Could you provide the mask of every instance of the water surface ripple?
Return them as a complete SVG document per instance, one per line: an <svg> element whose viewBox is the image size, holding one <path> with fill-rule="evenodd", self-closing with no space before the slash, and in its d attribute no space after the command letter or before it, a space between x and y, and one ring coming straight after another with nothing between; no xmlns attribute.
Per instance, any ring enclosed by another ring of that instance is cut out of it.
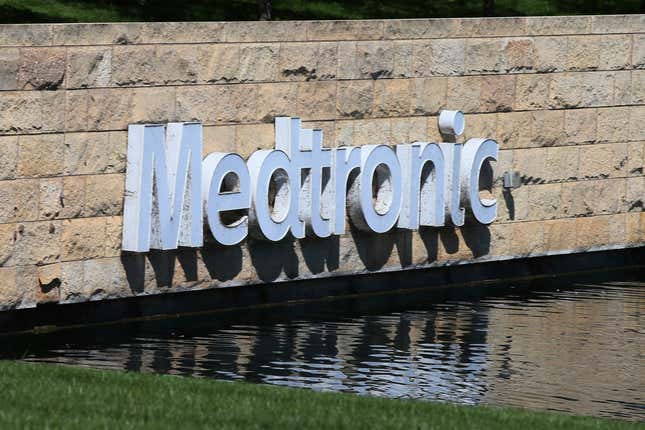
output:
<svg viewBox="0 0 645 430"><path fill-rule="evenodd" d="M572 283L564 288L509 288L477 294L458 292L425 292L356 299L215 316L204 316L61 333L55 336L21 339L13 344L13 352L20 350L25 360L235 380L399 398L427 399L469 404L509 405L579 414L641 420L645 418L645 369L642 364L645 345L645 284L637 281L616 280L598 283Z"/></svg>

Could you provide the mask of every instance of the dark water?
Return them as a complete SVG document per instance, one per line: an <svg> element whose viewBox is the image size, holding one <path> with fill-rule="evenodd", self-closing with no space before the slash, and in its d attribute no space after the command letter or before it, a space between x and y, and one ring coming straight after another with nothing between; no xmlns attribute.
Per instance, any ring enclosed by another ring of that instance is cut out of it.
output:
<svg viewBox="0 0 645 430"><path fill-rule="evenodd" d="M571 282L565 285L550 285L548 281L523 285L440 290L265 309L261 311L212 315L63 332L53 335L2 339L6 356L20 354L25 360L68 364L91 367L187 375L391 397L437 400L468 404L512 405L537 409L638 420L645 420L645 285L638 277L614 276L601 282Z"/></svg>

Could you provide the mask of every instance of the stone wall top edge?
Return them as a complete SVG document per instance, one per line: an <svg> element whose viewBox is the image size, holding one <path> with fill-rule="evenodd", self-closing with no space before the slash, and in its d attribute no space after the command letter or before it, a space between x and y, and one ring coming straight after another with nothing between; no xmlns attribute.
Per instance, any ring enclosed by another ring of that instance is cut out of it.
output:
<svg viewBox="0 0 645 430"><path fill-rule="evenodd" d="M384 22L384 23L401 21L406 22L449 21L481 21L502 20L523 19L556 20L572 18L645 18L645 13L640 14L614 14L592 15L542 15L520 16L475 17L447 17L443 18L439 17L415 18L369 19L333 19L311 20L278 20L268 21L246 20L216 21L146 21L98 22L78 22L24 23L4 23L0 24L0 28L7 27L36 27L59 26L108 25L146 25L169 24L251 24L262 23L267 24L290 23L349 23L372 22Z"/></svg>
<svg viewBox="0 0 645 430"><path fill-rule="evenodd" d="M334 40L341 41L390 39L425 39L459 37L489 37L615 33L645 33L645 14L627 15L596 15L550 16L470 18L426 18L404 19L269 21L225 21L161 22L70 23L20 24L0 24L0 46L41 46L168 43L302 41Z"/></svg>

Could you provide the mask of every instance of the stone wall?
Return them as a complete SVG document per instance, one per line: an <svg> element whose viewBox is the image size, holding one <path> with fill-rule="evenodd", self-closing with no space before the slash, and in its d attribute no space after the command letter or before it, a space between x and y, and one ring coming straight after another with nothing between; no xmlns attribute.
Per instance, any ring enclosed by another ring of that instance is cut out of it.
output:
<svg viewBox="0 0 645 430"><path fill-rule="evenodd" d="M66 303L192 289L438 265L598 249L645 245L644 193L645 121L645 15L618 16L366 21L0 25L0 305L3 309L35 306L42 303ZM353 230L344 237L265 243L250 240L240 246L224 247L208 244L204 249L139 255L120 252L127 126L135 122L201 121L204 125L204 151L234 151L246 156L258 148L273 148L273 119L277 116L301 116L304 127L322 127L326 146L405 143L417 140L440 141L436 115L443 108L463 110L466 114L466 137L490 137L500 142L500 160L494 167L494 193L500 201L498 219L494 224L370 235ZM510 168L522 172L523 187L503 193L500 175Z"/></svg>

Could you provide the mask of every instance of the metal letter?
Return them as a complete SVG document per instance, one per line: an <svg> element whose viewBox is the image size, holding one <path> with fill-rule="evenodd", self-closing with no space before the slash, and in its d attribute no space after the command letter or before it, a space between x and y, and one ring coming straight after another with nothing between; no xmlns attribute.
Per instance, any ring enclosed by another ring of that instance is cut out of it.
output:
<svg viewBox="0 0 645 430"><path fill-rule="evenodd" d="M196 123L170 123L165 127L161 125L130 125L128 129L126 184L122 249L126 251L145 252L151 249L174 249L179 246L200 247L203 243L201 188L202 126Z"/></svg>
<svg viewBox="0 0 645 430"><path fill-rule="evenodd" d="M290 161L286 153L279 150L259 150L252 154L247 163L251 179L251 189L252 203L249 212L249 222L250 232L254 237L271 241L278 241L283 239L290 230L292 217L297 215L297 204L295 211L292 205L293 201L291 183L289 176ZM275 172L276 174L276 190L275 199L272 210L269 199L269 186Z"/></svg>
<svg viewBox="0 0 645 430"><path fill-rule="evenodd" d="M334 157L334 170L332 178L334 193L334 214L333 219L334 225L333 234L337 235L341 235L345 233L346 214L347 204L347 186L351 173L356 169L360 169L361 159L361 148L357 147L341 147L334 150L333 159Z"/></svg>
<svg viewBox="0 0 645 430"><path fill-rule="evenodd" d="M475 219L483 224L490 224L495 220L497 213L497 199L481 199L479 193L479 178L481 169L484 162L489 159L497 161L498 157L498 145L494 140L479 138L467 140L464 146L462 161L462 184L463 188L462 203L465 206L470 208Z"/></svg>
<svg viewBox="0 0 645 430"><path fill-rule="evenodd" d="M419 225L426 226L443 226L445 222L444 182L445 176L444 156L437 144L433 143L418 142L411 144L397 145L396 150L403 174L402 179L403 198L402 207L397 226L401 228L413 230L418 229ZM432 171L426 178L422 177L424 167L429 164L432 166Z"/></svg>
<svg viewBox="0 0 645 430"><path fill-rule="evenodd" d="M300 142L301 123L299 118L280 117L275 119L275 148L285 153L289 159L289 165L286 171L289 179L290 199L290 208L287 222L288 221L292 235L297 238L305 238L305 223L301 216L302 212L300 209L301 180L302 170L310 167L311 161L311 152L307 151L305 152L301 151Z"/></svg>
<svg viewBox="0 0 645 430"><path fill-rule="evenodd" d="M332 151L322 147L322 130L317 129L311 130L303 129L299 132L303 149L311 151L310 162L311 168L303 171L305 175L301 191L300 209L301 217L305 220L307 236L329 237L332 233L332 225L331 220L333 209L333 188L330 173L332 161Z"/></svg>
<svg viewBox="0 0 645 430"><path fill-rule="evenodd" d="M447 219L449 214L451 222L455 226L460 226L464 225L465 219L465 209L460 206L461 202L461 171L460 173L462 145L454 143L440 143L439 146L443 154L446 169L445 184L446 195L448 196L449 200L446 205L445 210Z"/></svg>
<svg viewBox="0 0 645 430"><path fill-rule="evenodd" d="M231 224L227 225L222 221L220 213L225 211L245 209L249 209L251 201L251 187L249 171L243 158L237 154L216 152L208 155L203 162L203 183L202 188L204 195L204 207L208 225L215 240L224 245L234 245L244 240L248 232L248 214ZM221 188L227 174L234 174L236 178L238 191L221 192Z"/></svg>
<svg viewBox="0 0 645 430"><path fill-rule="evenodd" d="M388 232L396 223L401 209L402 195L402 187L401 168L397 156L390 146L383 145L366 145L361 148L361 171L359 177L353 184L348 198L349 206L349 215L355 226L364 231L373 231L379 233ZM374 198L373 183L375 174L378 182L376 188L376 198Z"/></svg>

